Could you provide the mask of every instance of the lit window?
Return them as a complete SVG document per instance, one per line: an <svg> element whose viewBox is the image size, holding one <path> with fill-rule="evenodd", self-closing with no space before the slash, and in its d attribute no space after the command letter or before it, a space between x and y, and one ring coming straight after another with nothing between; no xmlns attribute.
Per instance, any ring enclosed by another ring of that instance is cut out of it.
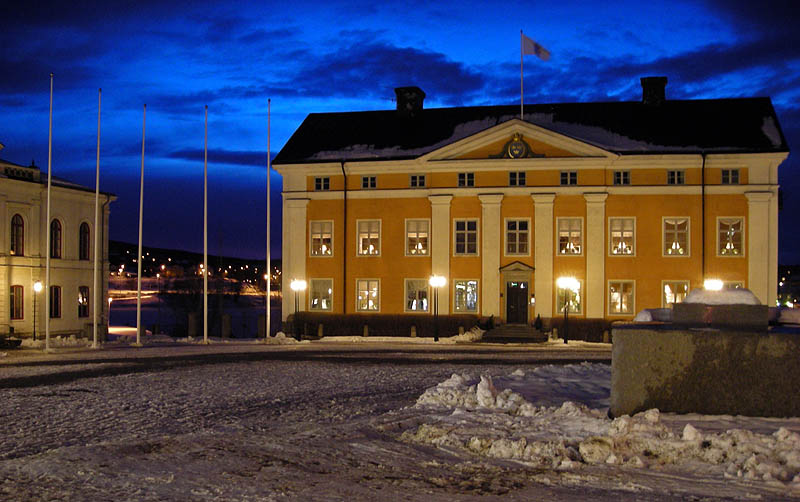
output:
<svg viewBox="0 0 800 502"><path fill-rule="evenodd" d="M454 312L477 312L478 308L478 280L456 280L454 283Z"/></svg>
<svg viewBox="0 0 800 502"><path fill-rule="evenodd" d="M739 184L739 169L721 169L721 184Z"/></svg>
<svg viewBox="0 0 800 502"><path fill-rule="evenodd" d="M11 236L10 255L24 256L24 221L20 214L16 214L12 217L11 224Z"/></svg>
<svg viewBox="0 0 800 502"><path fill-rule="evenodd" d="M50 286L49 310L49 314L50 318L61 318L61 286Z"/></svg>
<svg viewBox="0 0 800 502"><path fill-rule="evenodd" d="M630 178L630 171L614 171L613 176L613 185L631 185Z"/></svg>
<svg viewBox="0 0 800 502"><path fill-rule="evenodd" d="M506 220L506 255L527 255L529 252L528 242L529 242L529 220Z"/></svg>
<svg viewBox="0 0 800 502"><path fill-rule="evenodd" d="M424 279L406 279L405 282L406 298L405 311L424 312L428 312L428 281Z"/></svg>
<svg viewBox="0 0 800 502"><path fill-rule="evenodd" d="M332 293L333 279L311 279L310 284L309 309L313 311L328 311L332 310Z"/></svg>
<svg viewBox="0 0 800 502"><path fill-rule="evenodd" d="M474 187L474 173L458 173L458 187Z"/></svg>
<svg viewBox="0 0 800 502"><path fill-rule="evenodd" d="M50 250L50 257L53 258L58 259L62 257L61 251L62 229L60 221L56 219L51 221L50 230L51 243Z"/></svg>
<svg viewBox="0 0 800 502"><path fill-rule="evenodd" d="M582 252L582 218L558 218L558 250L559 254L568 255L580 255Z"/></svg>
<svg viewBox="0 0 800 502"><path fill-rule="evenodd" d="M380 230L381 220L362 220L357 222L358 230L358 255L367 256L380 254Z"/></svg>
<svg viewBox="0 0 800 502"><path fill-rule="evenodd" d="M429 232L429 220L406 220L406 255L420 256L424 256L428 255Z"/></svg>
<svg viewBox="0 0 800 502"><path fill-rule="evenodd" d="M578 289L574 290L566 288L556 287L557 301L557 311L563 313L565 309L565 299L569 307L569 313L580 314L582 313L582 281L578 281L579 285Z"/></svg>
<svg viewBox="0 0 800 502"><path fill-rule="evenodd" d="M359 279L357 282L357 311L379 311L379 303L380 299L379 294L379 281L376 279Z"/></svg>
<svg viewBox="0 0 800 502"><path fill-rule="evenodd" d="M743 237L742 226L742 218L718 218L718 254L722 256L741 256L743 252L742 235Z"/></svg>
<svg viewBox="0 0 800 502"><path fill-rule="evenodd" d="M11 320L22 320L24 316L23 306L24 308L24 293L23 286L19 285L13 285L10 289L10 316Z"/></svg>
<svg viewBox="0 0 800 502"><path fill-rule="evenodd" d="M311 256L332 256L332 249L333 221L310 221L310 234Z"/></svg>
<svg viewBox="0 0 800 502"><path fill-rule="evenodd" d="M509 172L509 186L526 186L526 172Z"/></svg>
<svg viewBox="0 0 800 502"><path fill-rule="evenodd" d="M78 293L78 317L80 318L89 317L89 288L86 286L80 286Z"/></svg>
<svg viewBox="0 0 800 502"><path fill-rule="evenodd" d="M740 289L744 288L744 283L740 281L723 281L723 289L729 289L727 290L736 289Z"/></svg>
<svg viewBox="0 0 800 502"><path fill-rule="evenodd" d="M330 189L330 177L315 177L315 191L325 191Z"/></svg>
<svg viewBox="0 0 800 502"><path fill-rule="evenodd" d="M365 189L372 189L376 188L376 176L362 176L362 188Z"/></svg>
<svg viewBox="0 0 800 502"><path fill-rule="evenodd" d="M611 281L609 284L609 314L616 315L629 315L634 313L634 283L631 281Z"/></svg>
<svg viewBox="0 0 800 502"><path fill-rule="evenodd" d="M689 293L689 281L662 281L662 307L668 307L673 304L682 302Z"/></svg>
<svg viewBox="0 0 800 502"><path fill-rule="evenodd" d="M610 218L609 222L610 232L610 255L634 255L635 235L635 223L634 218Z"/></svg>
<svg viewBox="0 0 800 502"><path fill-rule="evenodd" d="M664 255L673 256L689 256L689 251L688 245L689 241L689 218L664 218L663 223L664 247Z"/></svg>
<svg viewBox="0 0 800 502"><path fill-rule="evenodd" d="M577 171L560 171L560 185L577 185Z"/></svg>
<svg viewBox="0 0 800 502"><path fill-rule="evenodd" d="M84 222L79 226L79 260L90 260L90 231L88 223Z"/></svg>
<svg viewBox="0 0 800 502"><path fill-rule="evenodd" d="M680 170L669 170L667 173L667 184L674 185L681 185L685 183L685 175L684 171Z"/></svg>
<svg viewBox="0 0 800 502"><path fill-rule="evenodd" d="M477 254L477 228L478 220L454 220L455 228L454 237L455 239L454 254L459 255L472 255Z"/></svg>
<svg viewBox="0 0 800 502"><path fill-rule="evenodd" d="M426 186L426 175L410 175L410 187L415 188L422 188Z"/></svg>

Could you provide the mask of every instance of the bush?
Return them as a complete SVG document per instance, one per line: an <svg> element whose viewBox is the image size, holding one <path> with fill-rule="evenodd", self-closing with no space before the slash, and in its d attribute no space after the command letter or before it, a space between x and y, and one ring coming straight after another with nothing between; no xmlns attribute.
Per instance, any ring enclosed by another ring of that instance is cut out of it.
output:
<svg viewBox="0 0 800 502"><path fill-rule="evenodd" d="M312 312L297 312L296 319L302 334L316 336L319 324L323 324L323 336L359 336L363 334L363 326L368 326L368 336L403 337L410 336L412 326L416 326L416 333L418 337L433 337L435 333L435 325L433 316L426 314L335 314ZM457 335L460 326L466 331L479 324L479 317L475 315L440 315L438 319L439 325L439 336L446 337ZM294 316L284 324L293 334Z"/></svg>
<svg viewBox="0 0 800 502"><path fill-rule="evenodd" d="M579 340L591 342L603 342L603 332L607 330L611 331L611 321L600 318L576 318L570 317L568 321L568 338L571 340ZM549 329L557 328L559 337L563 338L564 317L554 317L549 319Z"/></svg>

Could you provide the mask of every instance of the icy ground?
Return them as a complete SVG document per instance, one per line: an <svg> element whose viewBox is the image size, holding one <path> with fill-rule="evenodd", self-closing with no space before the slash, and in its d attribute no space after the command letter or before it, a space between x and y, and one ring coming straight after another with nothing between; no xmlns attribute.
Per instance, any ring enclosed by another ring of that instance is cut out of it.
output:
<svg viewBox="0 0 800 502"><path fill-rule="evenodd" d="M327 501L602 500L800 500L800 420L648 413L612 420L606 417L610 383L610 367L599 364L555 366L367 361L271 361L181 365L165 369L78 379L67 383L0 389L0 500L129 501ZM0 380L28 370L23 367L0 367Z"/></svg>

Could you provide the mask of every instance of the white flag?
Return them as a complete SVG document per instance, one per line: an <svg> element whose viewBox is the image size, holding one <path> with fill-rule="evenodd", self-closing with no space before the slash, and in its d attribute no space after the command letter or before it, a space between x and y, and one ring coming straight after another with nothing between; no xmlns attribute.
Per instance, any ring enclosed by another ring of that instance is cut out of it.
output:
<svg viewBox="0 0 800 502"><path fill-rule="evenodd" d="M523 34L522 35L522 51L524 55L535 55L544 61L549 60L550 56L550 52L539 44L533 40Z"/></svg>

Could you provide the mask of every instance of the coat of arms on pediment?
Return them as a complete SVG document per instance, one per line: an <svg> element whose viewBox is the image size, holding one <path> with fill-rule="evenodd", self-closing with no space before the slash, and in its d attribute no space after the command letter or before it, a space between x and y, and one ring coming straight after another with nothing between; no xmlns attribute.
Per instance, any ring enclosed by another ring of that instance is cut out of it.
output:
<svg viewBox="0 0 800 502"><path fill-rule="evenodd" d="M530 146L522 137L521 133L514 133L511 139L505 143L501 150L498 154L490 155L490 158L509 158L513 159L526 158L541 158L545 155L536 153L532 150Z"/></svg>

